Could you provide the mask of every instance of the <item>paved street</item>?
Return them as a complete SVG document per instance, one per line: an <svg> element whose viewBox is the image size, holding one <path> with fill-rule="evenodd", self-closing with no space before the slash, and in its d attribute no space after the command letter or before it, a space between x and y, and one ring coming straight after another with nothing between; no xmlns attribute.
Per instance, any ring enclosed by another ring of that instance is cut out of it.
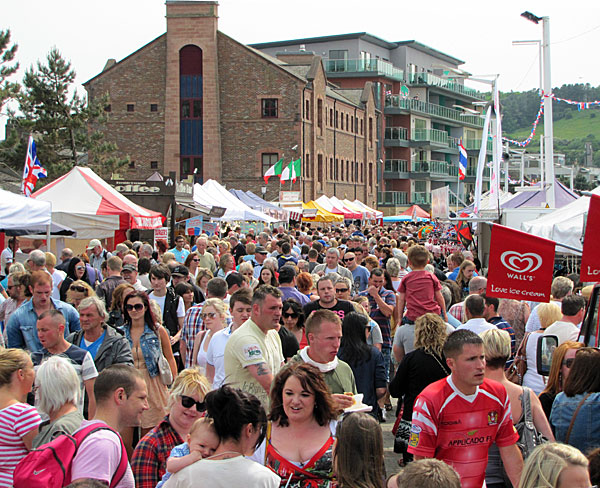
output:
<svg viewBox="0 0 600 488"><path fill-rule="evenodd" d="M396 408L396 399L391 399L394 407L390 412L387 412L387 422L380 424L383 432L384 450L385 465L387 476L388 476L397 472L399 468L397 461L400 455L393 452L394 437L391 431L395 420L394 416Z"/></svg>

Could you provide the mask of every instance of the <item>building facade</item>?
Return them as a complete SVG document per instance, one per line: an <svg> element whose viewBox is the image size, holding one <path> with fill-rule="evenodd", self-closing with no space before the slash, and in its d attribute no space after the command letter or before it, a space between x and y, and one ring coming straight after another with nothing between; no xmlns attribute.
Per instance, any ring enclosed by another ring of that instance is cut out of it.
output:
<svg viewBox="0 0 600 488"><path fill-rule="evenodd" d="M103 128L107 140L116 142L122 155L130 155L130 166L120 171L120 176L130 179L143 179L157 171L165 175L175 170L178 180L191 176L198 182L214 179L230 188L249 190L270 200L277 200L280 190L300 191L301 200L308 201L324 194L360 200L374 207L377 197L377 152L380 145L378 126L383 115L378 103L376 86L368 80L358 86L333 86L322 57L307 53L274 57L236 41L218 30L218 3L210 1L166 1L167 32L118 62L109 60L101 73L84 84L90 99L109 94L108 119ZM265 171L282 157L285 165L299 157L302 161L302 173L296 181L281 185L275 176L266 185L262 179Z"/></svg>
<svg viewBox="0 0 600 488"><path fill-rule="evenodd" d="M369 83L374 87L376 107L384 114L378 121L377 131L380 143L377 148L378 206L387 214L393 214L415 203L429 209L432 189L447 185L467 202L474 189L478 153L480 148L484 120L480 115L486 102L481 93L463 84L468 74L461 70L462 61L415 41L389 42L367 33L348 34L254 44L253 47L273 56L284 58L298 52L319 55L323 58L327 78L341 88L358 89ZM461 139L468 153L467 177L458 185L458 143ZM491 141L486 150L491 157ZM484 181L484 190L490 185Z"/></svg>

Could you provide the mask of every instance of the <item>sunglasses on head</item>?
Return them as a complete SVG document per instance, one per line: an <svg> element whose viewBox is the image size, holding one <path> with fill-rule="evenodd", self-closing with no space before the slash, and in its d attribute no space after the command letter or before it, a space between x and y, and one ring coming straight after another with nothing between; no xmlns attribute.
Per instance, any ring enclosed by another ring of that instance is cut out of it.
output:
<svg viewBox="0 0 600 488"><path fill-rule="evenodd" d="M283 313L283 317L288 318L296 318L298 317L298 313L292 312L290 313Z"/></svg>
<svg viewBox="0 0 600 488"><path fill-rule="evenodd" d="M87 289L83 286L79 285L71 285L70 288L71 291L74 291L84 293L86 290Z"/></svg>
<svg viewBox="0 0 600 488"><path fill-rule="evenodd" d="M217 314L216 312L213 312L209 313L201 313L200 316L201 319L204 320L208 318L214 318L218 315Z"/></svg>
<svg viewBox="0 0 600 488"><path fill-rule="evenodd" d="M206 407L204 402L195 401L192 397L181 395L180 397L181 399L181 403L184 408L190 408L194 406L195 404L196 409L198 412L202 412L206 411Z"/></svg>
<svg viewBox="0 0 600 488"><path fill-rule="evenodd" d="M142 303L138 303L136 304L127 304L125 307L127 311L131 311L133 310L137 311L141 311L144 309L144 305Z"/></svg>

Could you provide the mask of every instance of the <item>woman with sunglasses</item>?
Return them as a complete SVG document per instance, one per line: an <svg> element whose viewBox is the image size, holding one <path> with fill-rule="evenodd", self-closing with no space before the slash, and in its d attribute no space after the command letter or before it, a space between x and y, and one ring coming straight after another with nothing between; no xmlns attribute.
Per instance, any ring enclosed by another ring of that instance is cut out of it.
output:
<svg viewBox="0 0 600 488"><path fill-rule="evenodd" d="M556 440L577 448L583 452L587 451L600 445L600 417L597 413L600 409L600 349L588 347L583 347L577 350L562 392L558 394L553 403L550 420L555 432Z"/></svg>
<svg viewBox="0 0 600 488"><path fill-rule="evenodd" d="M147 295L143 292L135 291L127 296L124 301L124 318L125 322L122 328L130 344L134 361L134 365L141 373L145 379L148 391L148 397L149 409L143 412L141 426L143 435L159 423L164 416L168 398L167 388L163 383L159 373L158 362L162 353L169 363L173 377L177 375L177 370L168 332L164 327L158 326Z"/></svg>
<svg viewBox="0 0 600 488"><path fill-rule="evenodd" d="M70 286L74 281L81 280L85 281L90 284L88 276L85 262L81 258L77 257L73 257L70 261L67 270L67 274L61 285L60 290L60 301L66 301L67 296L67 292Z"/></svg>
<svg viewBox="0 0 600 488"><path fill-rule="evenodd" d="M95 292L90 285L86 282L82 280L77 280L72 282L67 291L66 298L66 302L72 305L77 309L79 305L83 299L92 296L96 296Z"/></svg>
<svg viewBox="0 0 600 488"><path fill-rule="evenodd" d="M239 272L245 279L248 283L251 289L255 289L258 285L258 279L254 277L254 268L251 262L245 261L239 265Z"/></svg>
<svg viewBox="0 0 600 488"><path fill-rule="evenodd" d="M304 328L305 315L304 314L301 306L296 300L288 299L283 302L282 307L282 315L280 321L283 326L295 336L299 344L300 349L305 348L308 344Z"/></svg>
<svg viewBox="0 0 600 488"><path fill-rule="evenodd" d="M199 263L200 259L197 252L193 251L186 258L184 264L189 270L189 276L193 277L195 281L199 270Z"/></svg>
<svg viewBox="0 0 600 488"><path fill-rule="evenodd" d="M556 348L552 354L552 358L550 370L547 380L546 387L539 396L544 412L549 421L554 400L558 394L563 391L563 387L569 374L573 362L578 349L584 346L580 342L566 341Z"/></svg>
<svg viewBox="0 0 600 488"><path fill-rule="evenodd" d="M201 320L203 321L204 329L197 334L194 340L194 347L192 355L193 365L199 368L202 374L206 373L207 353L208 347L215 334L226 327L226 307L223 301L217 298L210 298L204 302L200 316Z"/></svg>
<svg viewBox="0 0 600 488"><path fill-rule="evenodd" d="M205 401L205 396L210 390L210 386L206 378L194 367L181 371L174 381L169 391L168 414L151 430L141 439L134 451L131 464L137 488L154 488L161 479L166 470L166 463L172 448L185 441L195 421L204 415L206 410Z"/></svg>
<svg viewBox="0 0 600 488"><path fill-rule="evenodd" d="M130 283L123 283L118 285L113 292L111 304L107 321L107 325L118 329L122 327L124 323L123 304L124 300L127 296L135 291L135 288Z"/></svg>

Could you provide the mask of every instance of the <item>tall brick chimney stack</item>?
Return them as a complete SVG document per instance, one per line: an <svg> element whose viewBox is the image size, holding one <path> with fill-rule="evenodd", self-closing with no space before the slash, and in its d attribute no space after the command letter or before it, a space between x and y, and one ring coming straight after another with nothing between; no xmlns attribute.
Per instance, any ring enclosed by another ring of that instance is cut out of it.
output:
<svg viewBox="0 0 600 488"><path fill-rule="evenodd" d="M164 172L176 171L179 178L180 168L180 50L184 47L190 45L196 46L202 50L202 94L203 176L205 181L210 178L221 180L222 175L218 81L218 50L217 45L218 5L217 1L176 0L166 0L167 40L166 71Z"/></svg>

